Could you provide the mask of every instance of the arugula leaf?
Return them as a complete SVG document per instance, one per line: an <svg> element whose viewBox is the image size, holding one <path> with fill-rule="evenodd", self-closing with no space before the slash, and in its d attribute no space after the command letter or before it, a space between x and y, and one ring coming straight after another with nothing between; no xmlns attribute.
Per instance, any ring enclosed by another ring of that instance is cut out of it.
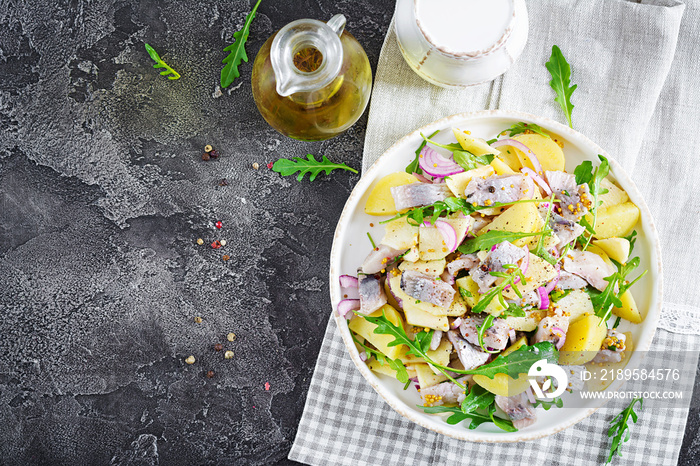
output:
<svg viewBox="0 0 700 466"><path fill-rule="evenodd" d="M432 135L426 138L421 132L424 141L436 146L452 151L454 162L458 164L466 170L477 168L477 164L486 165L490 164L493 160L495 154L486 154L481 156L477 156L466 150L458 143L442 144L431 140Z"/></svg>
<svg viewBox="0 0 700 466"><path fill-rule="evenodd" d="M478 302L472 309L472 313L480 313L485 311L487 307L493 299L498 298L503 308L507 311L512 308L504 299L502 293L507 287L512 287L514 292L522 299L522 295L517 286L515 279L519 278L523 284L527 283L525 278L520 268L513 264L504 264L503 267L508 272L489 272L490 275L500 278L504 278L502 282L487 293L481 296ZM479 342L483 351L493 353L498 351L490 351L484 347L482 339L484 331L491 327L493 320L487 317L479 331Z"/></svg>
<svg viewBox="0 0 700 466"><path fill-rule="evenodd" d="M480 326L477 326L477 331L478 341L480 346L484 352L491 353L497 353L501 350L490 350L484 346L483 337L484 339L484 334L486 330L492 327L495 317L493 314L489 314L484 320Z"/></svg>
<svg viewBox="0 0 700 466"><path fill-rule="evenodd" d="M341 169L349 171L353 173L358 173L356 170L342 163L339 164L333 163L324 155L321 161L317 161L312 154L307 154L307 160L300 157L292 157L292 160L282 158L276 161L273 166L272 170L284 176L292 175L298 171L300 172L297 177L297 181L302 181L306 172L310 173L310 181L314 181L317 176L323 171L325 171L326 176L336 169Z"/></svg>
<svg viewBox="0 0 700 466"><path fill-rule="evenodd" d="M466 300L468 298L473 297L473 294L469 291L462 287L459 287L459 292L462 298Z"/></svg>
<svg viewBox="0 0 700 466"><path fill-rule="evenodd" d="M371 244L373 249L376 249L377 247L370 233L368 231L367 234L369 240Z"/></svg>
<svg viewBox="0 0 700 466"><path fill-rule="evenodd" d="M528 130L546 137L551 139L551 136L545 132L541 127L533 123L518 122L514 124L503 132L508 132L510 137L512 137L518 134L524 133Z"/></svg>
<svg viewBox="0 0 700 466"><path fill-rule="evenodd" d="M492 412L488 415L479 414L474 412L466 414L461 412L460 408L443 406L425 407L427 406L417 405L419 408L423 409L426 414L452 413L452 415L446 419L446 424L455 425L463 421L470 420L467 426L470 430L475 429L480 425L484 423L492 422L500 428L509 432L514 432L518 430L513 426L512 421L506 420L493 416ZM495 407L493 407L493 412L495 412Z"/></svg>
<svg viewBox="0 0 700 466"><path fill-rule="evenodd" d="M612 443L610 449L610 453L606 462L606 464L611 462L616 452L621 458L622 456L620 449L622 443L629 441L631 436L628 423L630 416L635 424L638 419L638 415L634 410L634 406L638 401L641 409L643 406L643 399L640 397L635 397L626 408L611 421L612 426L609 429L607 433L608 437L612 437Z"/></svg>
<svg viewBox="0 0 700 466"><path fill-rule="evenodd" d="M463 413L468 414L474 412L478 409L487 409L495 402L495 395L482 387L475 384L471 388L468 394L459 407Z"/></svg>
<svg viewBox="0 0 700 466"><path fill-rule="evenodd" d="M635 246L637 238L636 239L637 234L637 230L633 230L631 234L625 237L630 243L630 251L629 249L630 255L633 250Z"/></svg>
<svg viewBox="0 0 700 466"><path fill-rule="evenodd" d="M570 294L573 290L569 289L570 290L554 291L550 294L550 302L551 302L555 303L559 301Z"/></svg>
<svg viewBox="0 0 700 466"><path fill-rule="evenodd" d="M499 317L503 318L508 317L526 317L526 314L523 308L514 303L509 303L508 308L503 311L502 312Z"/></svg>
<svg viewBox="0 0 700 466"><path fill-rule="evenodd" d="M558 96L554 99L560 105L566 116L568 124L573 129L571 116L574 106L570 100L571 95L577 87L577 85L570 86L571 69L569 65L558 46L553 45L550 60L545 65L552 77L550 85Z"/></svg>
<svg viewBox="0 0 700 466"><path fill-rule="evenodd" d="M157 63L152 67L156 68L164 68L164 71L159 72L162 76L166 76L171 80L177 80L182 76L178 73L166 63L162 60L156 51L147 43L145 43L145 47L150 57ZM167 75L172 75L171 77Z"/></svg>
<svg viewBox="0 0 700 466"><path fill-rule="evenodd" d="M593 166L591 161L586 160L576 167L574 171L574 174L576 178L576 184L579 185L590 182L593 177Z"/></svg>
<svg viewBox="0 0 700 466"><path fill-rule="evenodd" d="M416 156L414 160L406 167L405 171L410 174L414 173L423 174L423 171L419 164L420 154L423 149L427 143L427 139L424 139L418 148L415 152ZM441 131L437 130L431 134L429 138L433 137Z"/></svg>
<svg viewBox="0 0 700 466"><path fill-rule="evenodd" d="M262 0L258 0L254 7L246 17L242 30L235 32L233 36L235 41L223 50L231 53L222 61L225 65L221 72L221 77L220 81L222 89L228 87L240 74L238 67L241 63L241 61L248 62L248 58L245 48L245 44L248 38L252 22L255 17L258 7Z"/></svg>
<svg viewBox="0 0 700 466"><path fill-rule="evenodd" d="M525 345L512 352L506 356L498 356L496 359L489 363L465 372L475 375L483 375L493 379L497 373L505 373L515 378L521 373L527 373L531 365L542 359L546 359L549 363L558 364L559 352L555 347L553 343L546 341L530 346Z"/></svg>
<svg viewBox="0 0 700 466"><path fill-rule="evenodd" d="M553 194L549 200L549 207L544 221L544 225L541 231L542 234L539 238L535 249L533 253L547 262L554 266L557 262L558 259L549 253L544 246L545 237L550 237L553 231L550 226L549 223L554 204L554 196Z"/></svg>
<svg viewBox="0 0 700 466"><path fill-rule="evenodd" d="M585 251L593 237L596 223L599 204L599 196L608 190L601 190L600 185L601 181L609 174L609 163L606 157L599 154L598 156L601 162L593 174L592 179L588 182L591 195L593 195L593 201L590 209L588 210L592 213L593 217L592 225L586 220L584 225L582 218L581 224L586 227L586 228L589 233L586 242L583 246L583 250Z"/></svg>
<svg viewBox="0 0 700 466"><path fill-rule="evenodd" d="M475 238L466 239L462 245L458 247L459 253L468 254L483 250L487 250L493 246L504 241L512 241L517 239L535 236L540 236L545 233L542 231L533 233L525 232L514 232L495 230L491 230ZM543 201L538 198L539 203Z"/></svg>
<svg viewBox="0 0 700 466"><path fill-rule="evenodd" d="M386 360L390 368L396 371L396 377L399 382L404 383L409 383L409 378L408 373L406 368L400 359L392 359L387 357Z"/></svg>
<svg viewBox="0 0 700 466"><path fill-rule="evenodd" d="M589 295L596 315L604 322L610 317L613 307L621 307L622 303L620 297L625 292L646 274L646 270L635 279L629 283L625 283L628 275L639 266L640 262L639 257L635 257L623 265L611 259L618 269L617 272L604 279L609 282L603 292L593 289L586 289Z"/></svg>
<svg viewBox="0 0 700 466"><path fill-rule="evenodd" d="M554 406L558 408L562 408L563 406L563 400L559 397L557 397L550 401L536 399L535 405L534 403L533 407L543 406L541 407L543 407L545 411L547 411Z"/></svg>

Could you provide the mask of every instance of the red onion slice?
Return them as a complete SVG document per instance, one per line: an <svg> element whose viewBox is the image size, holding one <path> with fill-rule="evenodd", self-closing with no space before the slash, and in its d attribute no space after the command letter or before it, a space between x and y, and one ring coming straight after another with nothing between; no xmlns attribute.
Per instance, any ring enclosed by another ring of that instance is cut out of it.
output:
<svg viewBox="0 0 700 466"><path fill-rule="evenodd" d="M339 278L339 283L341 288L357 288L358 286L358 280L356 277L348 275L341 275Z"/></svg>
<svg viewBox="0 0 700 466"><path fill-rule="evenodd" d="M537 290L539 298L540 298L540 304L539 309L541 310L548 309L550 302L548 293L544 287L539 287Z"/></svg>
<svg viewBox="0 0 700 466"><path fill-rule="evenodd" d="M466 171L463 168L451 160L444 157L432 148L425 146L422 150L419 157L419 165L423 170L427 174L434 177L445 177Z"/></svg>
<svg viewBox="0 0 700 466"><path fill-rule="evenodd" d="M360 353L359 352L359 356L361 360L361 361L366 362L368 358L367 355L368 354L364 351Z"/></svg>
<svg viewBox="0 0 700 466"><path fill-rule="evenodd" d="M523 249L525 253L525 257L521 260L520 268L522 272L523 276L524 275L526 274L529 267L529 261L530 263L529 255L530 257L530 252L527 246L523 246L522 250Z"/></svg>
<svg viewBox="0 0 700 466"><path fill-rule="evenodd" d="M560 278L561 274L559 264L557 264L557 277L556 277L545 287L545 291L547 294L551 293L557 284Z"/></svg>
<svg viewBox="0 0 700 466"><path fill-rule="evenodd" d="M450 328L452 330L454 330L461 326L462 321L462 317L458 317L451 323Z"/></svg>
<svg viewBox="0 0 700 466"><path fill-rule="evenodd" d="M491 144L491 147L495 148L506 145L514 147L522 151L528 158L532 164L534 168L537 173L543 173L542 167L536 155L526 145L521 142L514 139L502 139Z"/></svg>
<svg viewBox="0 0 700 466"><path fill-rule="evenodd" d="M540 176L533 170L528 167L524 167L520 170L524 173L528 174L545 192L548 197L553 193L551 189L543 178Z"/></svg>
<svg viewBox="0 0 700 466"><path fill-rule="evenodd" d="M352 311L360 309L360 299L345 299L340 301L337 308L338 315L344 318L348 319L352 317L353 313Z"/></svg>
<svg viewBox="0 0 700 466"><path fill-rule="evenodd" d="M562 329L558 327L552 327L551 329L553 334L559 336L559 339L555 345L558 351L564 345L566 338L566 332Z"/></svg>
<svg viewBox="0 0 700 466"><path fill-rule="evenodd" d="M459 245L456 232L452 225L445 221L437 220L435 225L442 235L449 252L454 252Z"/></svg>

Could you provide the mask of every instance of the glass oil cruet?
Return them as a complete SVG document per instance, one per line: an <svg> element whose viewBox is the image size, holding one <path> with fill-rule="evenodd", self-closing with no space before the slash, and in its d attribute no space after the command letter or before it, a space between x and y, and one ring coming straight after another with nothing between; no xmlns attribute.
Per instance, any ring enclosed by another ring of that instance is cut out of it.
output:
<svg viewBox="0 0 700 466"><path fill-rule="evenodd" d="M346 18L341 14L333 16L327 23L311 19L302 19L289 23L266 41L256 56L252 74L252 89L255 102L264 119L279 132L292 138L309 141L328 139L346 130L356 122L365 109L370 97L372 80L371 69L367 56L362 47L350 33L344 30Z"/></svg>

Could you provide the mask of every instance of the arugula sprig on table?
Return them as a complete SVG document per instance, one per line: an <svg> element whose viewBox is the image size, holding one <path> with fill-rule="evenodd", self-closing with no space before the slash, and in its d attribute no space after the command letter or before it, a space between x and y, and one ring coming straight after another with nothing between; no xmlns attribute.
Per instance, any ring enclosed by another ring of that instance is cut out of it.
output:
<svg viewBox="0 0 700 466"><path fill-rule="evenodd" d="M298 172L297 181L302 181L306 173L310 173L309 181L313 182L318 175L323 171L328 176L334 169L342 169L357 174L358 171L342 163L332 163L324 154L321 161L317 161L313 154L307 154L307 160L300 157L292 157L292 159L279 159L272 165L272 170L284 176L289 176Z"/></svg>
<svg viewBox="0 0 700 466"><path fill-rule="evenodd" d="M177 80L182 76L177 72L164 61L163 61L159 55L152 46L145 42L145 47L149 55L156 63L153 67L157 69L160 68L164 68L164 70L159 73L164 76L168 76L168 79L173 80Z"/></svg>
<svg viewBox="0 0 700 466"><path fill-rule="evenodd" d="M569 64L558 46L553 45L550 60L545 65L552 77L550 85L554 90L557 95L555 99L565 113L569 127L573 128L571 115L574 107L570 99L572 94L577 87L577 85L570 86L571 68Z"/></svg>
<svg viewBox="0 0 700 466"><path fill-rule="evenodd" d="M493 161L494 155L492 154L477 156L466 150L458 143L442 144L429 139L436 133L426 138L421 132L421 137L428 143L451 151L453 155L453 161L466 170L471 170L476 168L480 165L488 165Z"/></svg>
<svg viewBox="0 0 700 466"><path fill-rule="evenodd" d="M635 397L626 408L611 421L612 426L609 429L607 433L608 437L612 437L612 441L609 455L607 459L606 464L611 462L616 452L621 458L622 454L620 448L623 442L626 442L630 440L631 434L629 428L629 419L631 418L634 424L638 421L638 416L634 409L635 404L639 403L640 410L643 406L643 399L640 397Z"/></svg>
<svg viewBox="0 0 700 466"><path fill-rule="evenodd" d="M252 22L256 15L257 10L262 0L258 0L254 7L246 17L244 25L242 29L234 33L234 42L223 50L231 53L222 61L225 65L221 72L221 87L225 88L232 84L234 80L240 76L238 68L242 61L249 62L245 48L245 44L249 35Z"/></svg>

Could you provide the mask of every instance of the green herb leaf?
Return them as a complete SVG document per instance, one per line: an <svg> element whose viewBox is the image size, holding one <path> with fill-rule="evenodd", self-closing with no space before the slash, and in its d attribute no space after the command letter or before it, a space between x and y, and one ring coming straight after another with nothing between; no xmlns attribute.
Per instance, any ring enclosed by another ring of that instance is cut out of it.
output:
<svg viewBox="0 0 700 466"><path fill-rule="evenodd" d="M479 409L487 409L495 402L495 395L480 386L475 384L471 388L468 394L459 407L463 413L468 414L476 411Z"/></svg>
<svg viewBox="0 0 700 466"><path fill-rule="evenodd" d="M461 411L460 408L443 406L426 407L421 405L416 405L428 414L453 413L446 420L446 424L455 425L463 421L470 421L467 426L470 430L475 429L480 425L485 423L492 422L500 428L509 432L518 431L513 425L511 421L496 417L491 414L485 415L473 412L466 414ZM495 413L495 408L492 409Z"/></svg>
<svg viewBox="0 0 700 466"><path fill-rule="evenodd" d="M560 105L566 116L568 124L573 129L571 116L574 106L570 100L571 95L577 87L577 85L570 86L571 69L569 65L558 46L554 45L552 49L550 61L545 64L552 77L550 85L558 96L554 99Z"/></svg>
<svg viewBox="0 0 700 466"><path fill-rule="evenodd" d="M498 350L490 350L484 346L483 337L484 339L484 334L486 330L492 327L495 316L490 313L484 320L480 326L477 326L477 331L478 341L480 346L484 352L490 353L494 353L501 352Z"/></svg>
<svg viewBox="0 0 700 466"><path fill-rule="evenodd" d="M503 419L498 417L494 416L496 410L495 407L495 403L489 407L489 415L493 423L498 427L505 431L510 432L515 432L519 430L514 427L512 421Z"/></svg>
<svg viewBox="0 0 700 466"><path fill-rule="evenodd" d="M509 303L508 308L503 311L500 315L501 318L510 317L526 317L526 314L523 308L514 303Z"/></svg>
<svg viewBox="0 0 700 466"><path fill-rule="evenodd" d="M611 259L619 271L605 278L608 283L605 289L601 292L594 289L586 289L589 295L594 309L595 315L601 318L603 322L607 321L611 314L613 307L621 307L622 303L619 297L647 273L646 270L634 280L628 283L625 283L629 274L640 265L640 261L639 257L635 257L623 265Z"/></svg>
<svg viewBox="0 0 700 466"><path fill-rule="evenodd" d="M405 171L410 174L414 173L423 174L423 171L419 164L420 153L427 143L427 139L424 139L415 152L416 156L414 160L406 167ZM441 131L437 130L431 134L429 138L433 137Z"/></svg>
<svg viewBox="0 0 700 466"><path fill-rule="evenodd" d="M549 401L537 399L534 405L532 406L535 407L542 406L543 407L545 411L547 411L554 406L558 408L562 408L563 406L563 401L561 398L557 397L550 401Z"/></svg>
<svg viewBox="0 0 700 466"><path fill-rule="evenodd" d="M369 240L371 244L373 249L376 249L377 247L370 233L368 231L367 234Z"/></svg>
<svg viewBox="0 0 700 466"><path fill-rule="evenodd" d="M545 242L545 238L550 236L553 232L549 224L551 213L553 209L554 196L553 194L549 200L549 207L544 221L544 225L541 231L542 234L539 238L535 249L533 253L552 265L556 264L558 259L549 253L544 246Z"/></svg>
<svg viewBox="0 0 700 466"><path fill-rule="evenodd" d="M240 76L238 67L242 61L249 62L245 48L245 44L248 38L251 24L256 14L258 7L262 0L259 0L247 16L242 30L235 32L233 36L235 41L223 50L231 53L222 61L225 65L221 72L221 87L225 88L232 84L234 80Z"/></svg>
<svg viewBox="0 0 700 466"><path fill-rule="evenodd" d="M326 176L336 169L341 169L349 171L353 173L358 173L356 170L342 163L340 164L332 163L324 154L321 161L317 161L312 154L308 154L306 159L298 157L292 157L292 160L282 158L276 161L271 169L285 177L300 172L296 179L301 182L306 172L310 173L310 181L314 181L318 174L325 171Z"/></svg>
<svg viewBox="0 0 700 466"><path fill-rule="evenodd" d="M518 122L512 125L509 129L505 130L505 132L508 132L510 137L523 133L528 130L546 137L551 138L541 127L533 123Z"/></svg>
<svg viewBox="0 0 700 466"><path fill-rule="evenodd" d="M387 357L386 361L391 369L392 368L396 373L396 377L399 382L404 383L409 383L409 378L408 373L406 368L400 359L392 359Z"/></svg>
<svg viewBox="0 0 700 466"><path fill-rule="evenodd" d="M555 303L559 301L570 294L573 290L569 289L570 290L553 291L550 295L550 302L551 302Z"/></svg>
<svg viewBox="0 0 700 466"><path fill-rule="evenodd" d="M164 76L168 76L168 79L173 80L177 80L182 76L178 73L166 63L162 60L158 54L149 44L145 43L145 47L150 57L157 63L152 67L157 68L164 68L164 70L159 73Z"/></svg>
<svg viewBox="0 0 700 466"><path fill-rule="evenodd" d="M630 254L631 254L634 248L636 241L637 231L633 229L632 233L624 238L628 240L630 244L629 253Z"/></svg>
<svg viewBox="0 0 700 466"><path fill-rule="evenodd" d="M458 249L462 254L467 254L490 249L491 247L504 241L512 241L517 239L544 235L543 231L533 233L525 232L514 232L495 230L491 230L475 238L467 239ZM542 200L537 201L542 202Z"/></svg>
<svg viewBox="0 0 700 466"><path fill-rule="evenodd" d="M638 419L638 415L634 410L634 406L638 401L641 409L643 406L643 399L640 397L635 397L626 408L611 421L612 426L609 429L607 433L608 437L612 437L612 441L608 458L606 464L611 462L616 452L621 458L622 454L620 448L622 443L629 441L631 435L629 429L629 418L632 418L633 423L636 423Z"/></svg>
<svg viewBox="0 0 700 466"><path fill-rule="evenodd" d="M590 182L593 177L593 165L591 161L586 160L579 165L575 168L574 173L576 180L576 184L579 185Z"/></svg>
<svg viewBox="0 0 700 466"><path fill-rule="evenodd" d="M462 287L459 287L459 292L462 298L465 299L473 297L473 294L469 291Z"/></svg>
<svg viewBox="0 0 700 466"><path fill-rule="evenodd" d="M424 139L424 141L436 146L449 150L453 153L453 161L466 170L477 168L477 164L486 165L490 164L494 157L493 153L480 156L476 156L468 151L464 150L459 143L443 144L431 140L432 135L426 138L421 132L421 135Z"/></svg>
<svg viewBox="0 0 700 466"><path fill-rule="evenodd" d="M598 166L593 174L592 179L588 182L589 186L590 192L594 199L590 210L593 216L592 225L583 218L580 223L585 227L589 233L586 242L583 246L583 250L586 250L595 233L594 230L596 224L599 202L599 196L608 190L601 190L600 185L602 181L609 173L609 164L607 159L603 156L599 154L598 156L602 163Z"/></svg>
<svg viewBox="0 0 700 466"><path fill-rule="evenodd" d="M524 345L506 356L499 356L494 360L487 364L465 372L475 375L483 375L493 379L497 373L505 373L516 379L520 373L527 373L531 365L542 359L544 359L553 364L558 364L559 353L552 342L541 342L531 346Z"/></svg>

